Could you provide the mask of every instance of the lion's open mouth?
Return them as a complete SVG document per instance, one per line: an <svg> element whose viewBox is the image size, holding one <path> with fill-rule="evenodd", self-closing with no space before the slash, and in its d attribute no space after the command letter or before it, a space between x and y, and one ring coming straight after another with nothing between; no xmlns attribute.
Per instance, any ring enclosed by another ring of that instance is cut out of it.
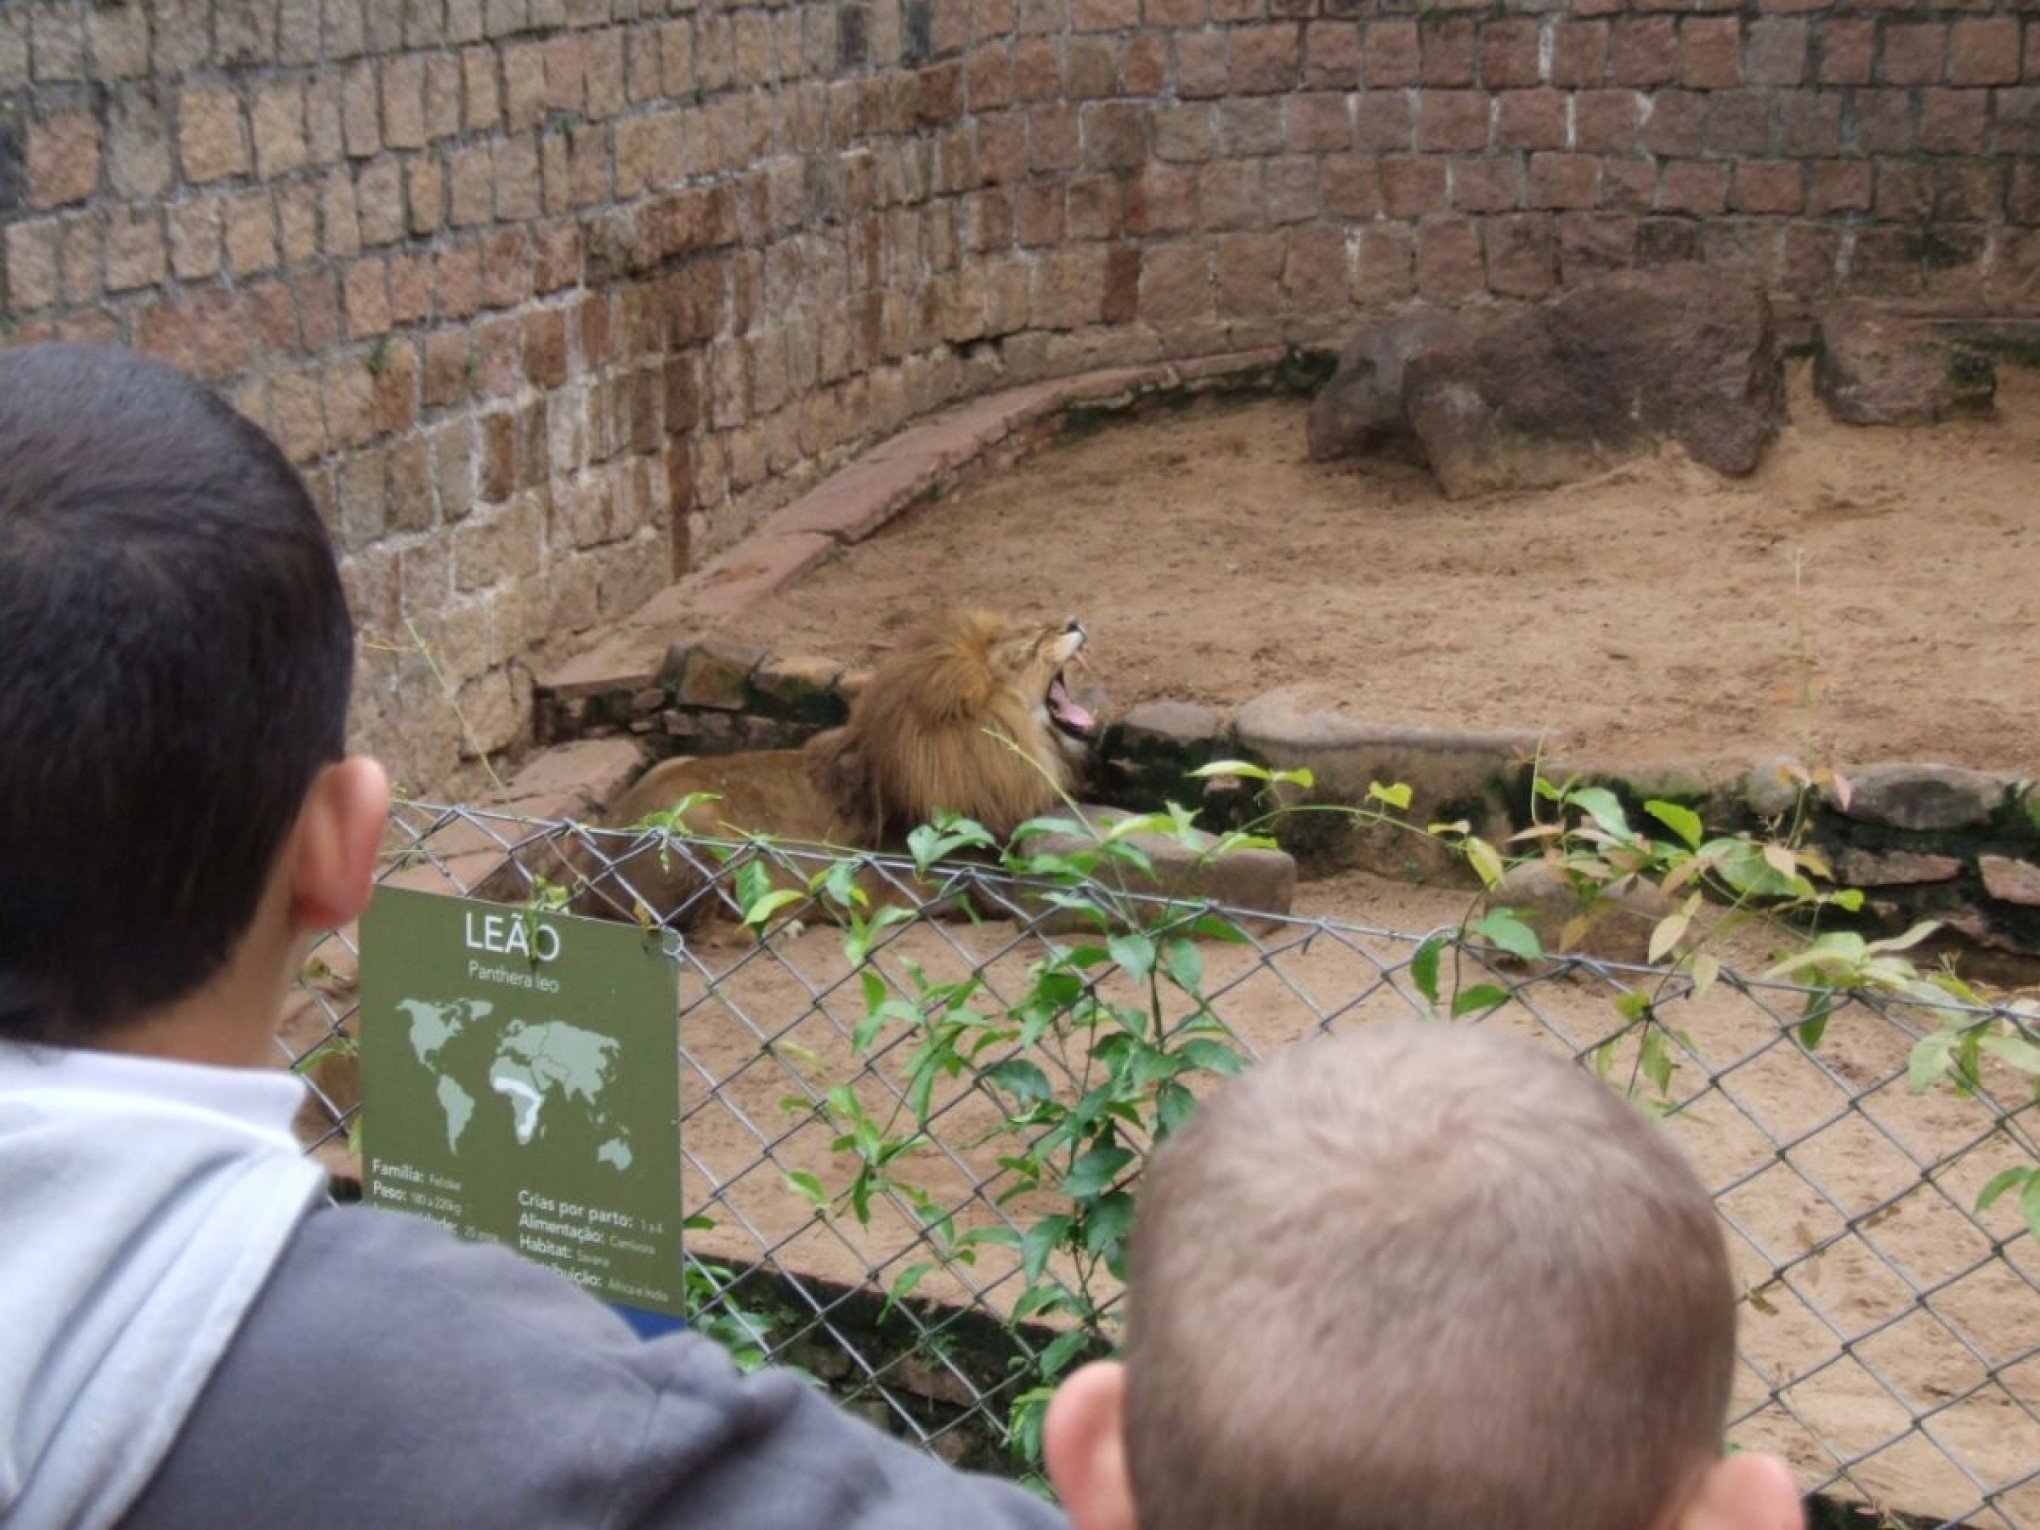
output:
<svg viewBox="0 0 2040 1530"><path fill-rule="evenodd" d="M1050 683L1043 702L1051 725L1067 737L1083 743L1091 742L1098 734L1098 724L1094 715L1075 700L1062 671L1058 669ZM1059 656L1064 667L1073 662L1081 666L1088 635L1080 622L1074 616L1066 621L1059 643Z"/></svg>
<svg viewBox="0 0 2040 1530"><path fill-rule="evenodd" d="M1091 741L1097 735L1098 725L1095 716L1075 700L1062 675L1058 673L1051 682L1045 700L1050 721L1057 730L1070 737L1085 742Z"/></svg>

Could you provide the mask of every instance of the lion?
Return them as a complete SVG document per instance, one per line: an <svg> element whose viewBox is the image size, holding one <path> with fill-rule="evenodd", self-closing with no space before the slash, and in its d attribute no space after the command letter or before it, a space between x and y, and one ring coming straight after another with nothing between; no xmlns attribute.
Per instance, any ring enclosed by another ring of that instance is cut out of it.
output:
<svg viewBox="0 0 2040 1530"><path fill-rule="evenodd" d="M1063 672L1084 650L1088 635L1076 619L1023 627L994 612L961 608L921 625L878 665L843 726L819 734L799 749L668 760L648 771L604 817L608 830L666 827L676 835L721 839L761 836L792 847L874 851L896 849L909 831L943 810L974 820L1003 841L1020 824L1053 808L1074 781L1074 767L1097 734L1097 720L1072 696ZM717 900L699 897L707 881L694 856L660 836L641 834L614 854L607 867L585 870L592 857L578 857L574 911L632 918L645 912L691 925ZM775 882L801 888L806 879L779 867Z"/></svg>

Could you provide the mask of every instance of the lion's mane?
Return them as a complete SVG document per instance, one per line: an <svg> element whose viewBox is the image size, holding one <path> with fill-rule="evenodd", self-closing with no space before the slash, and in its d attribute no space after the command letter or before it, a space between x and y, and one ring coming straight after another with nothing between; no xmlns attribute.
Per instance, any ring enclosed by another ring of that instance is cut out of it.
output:
<svg viewBox="0 0 2040 1530"><path fill-rule="evenodd" d="M695 796L704 797L679 813L674 829L709 839L761 835L784 843L872 850L894 847L905 833L941 808L975 820L1002 838L1024 820L1050 809L1071 780L1071 765L1049 723L1043 699L1069 647L1067 623L1019 629L999 614L960 609L921 626L876 668L843 726L818 735L801 749L669 760L643 775L606 816L608 828L626 830ZM705 880L685 848L637 845L606 871L576 856L577 910L628 916L639 903L662 918L696 902Z"/></svg>

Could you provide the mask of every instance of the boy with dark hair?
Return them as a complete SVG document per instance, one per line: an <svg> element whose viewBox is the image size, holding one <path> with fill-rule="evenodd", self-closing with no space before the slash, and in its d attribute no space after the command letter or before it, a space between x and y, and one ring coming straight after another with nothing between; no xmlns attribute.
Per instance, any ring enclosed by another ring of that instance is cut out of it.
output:
<svg viewBox="0 0 2040 1530"><path fill-rule="evenodd" d="M121 351L50 347L0 352L0 1521L9 1530L223 1526L1057 1526L1054 1512L1013 1487L956 1473L834 1410L809 1384L781 1373L741 1379L713 1344L685 1334L646 1344L572 1284L419 1219L330 1204L288 1132L302 1086L272 1067L275 1017L312 934L353 919L368 901L389 795L379 766L343 753L352 630L326 535L298 477L262 433L178 374Z"/></svg>
<svg viewBox="0 0 2040 1530"><path fill-rule="evenodd" d="M1665 1135L1581 1069L1524 1043L1452 1026L1387 1025L1294 1045L1226 1085L1147 1165L1132 1238L1125 1360L1086 1367L1063 1384L1045 1422L1046 1463L1076 1530L1799 1530L1802 1513L1786 1466L1771 1456L1722 1453L1734 1358L1735 1296L1721 1234L1706 1191Z"/></svg>

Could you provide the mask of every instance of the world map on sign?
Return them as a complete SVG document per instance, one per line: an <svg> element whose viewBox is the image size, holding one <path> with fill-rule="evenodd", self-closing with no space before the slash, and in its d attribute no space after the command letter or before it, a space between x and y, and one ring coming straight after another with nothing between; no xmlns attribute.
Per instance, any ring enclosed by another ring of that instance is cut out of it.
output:
<svg viewBox="0 0 2040 1530"><path fill-rule="evenodd" d="M448 1150L458 1155L471 1132L505 1122L516 1145L580 1143L593 1160L621 1173L635 1159L629 1132L617 1122L607 1100L621 1046L617 1039L564 1021L491 1020L495 1006L484 999L459 999L443 1002L404 998L394 1007L407 1018L411 1052L430 1077L444 1120ZM479 1114L490 1126L475 1127Z"/></svg>

